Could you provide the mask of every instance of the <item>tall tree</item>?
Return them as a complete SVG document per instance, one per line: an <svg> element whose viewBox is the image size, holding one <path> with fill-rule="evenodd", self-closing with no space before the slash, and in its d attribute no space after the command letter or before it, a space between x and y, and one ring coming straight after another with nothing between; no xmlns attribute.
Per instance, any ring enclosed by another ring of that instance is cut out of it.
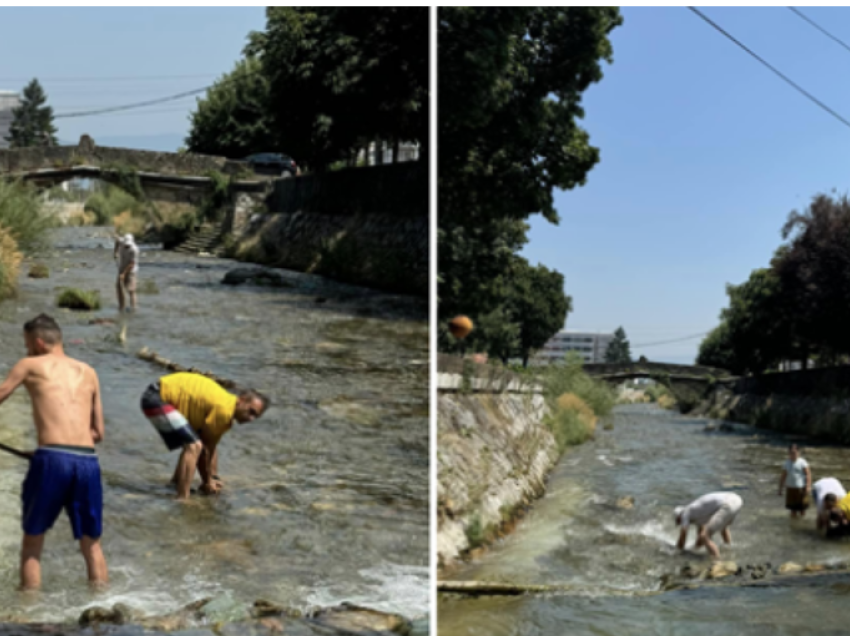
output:
<svg viewBox="0 0 850 636"><path fill-rule="evenodd" d="M604 358L606 363L613 363L620 364L631 363L632 359L630 351L630 345L623 327L618 327L614 333L614 337L609 343L606 349Z"/></svg>
<svg viewBox="0 0 850 636"><path fill-rule="evenodd" d="M523 366L527 366L531 353L540 348L564 325L568 313L571 309L571 298L564 293L564 279L563 274L540 265L532 267L524 258L516 257L515 273L512 280L513 286L512 298L510 304L513 322L519 325L518 349L517 353L522 360Z"/></svg>
<svg viewBox="0 0 850 636"><path fill-rule="evenodd" d="M193 152L225 156L232 158L242 158L250 154L271 150L268 82L262 72L262 65L258 59L249 57L238 62L232 71L216 81L203 98L198 99L196 111L191 114L191 128L186 140L187 148Z"/></svg>
<svg viewBox="0 0 850 636"><path fill-rule="evenodd" d="M46 105L47 97L43 89L37 79L33 79L24 89L20 105L12 110L13 117L9 130L9 134L6 138L12 148L20 148L38 146L51 146L57 144L56 134L57 130L53 124L53 111L51 107Z"/></svg>
<svg viewBox="0 0 850 636"><path fill-rule="evenodd" d="M438 178L439 216L439 314L445 320L458 310L468 314L490 315L511 300L513 255L525 241L525 219L538 212L556 224L558 217L553 205L552 189L570 189L583 183L587 173L598 160L598 151L589 145L589 136L576 122L584 115L580 105L582 92L602 76L600 61L612 59L608 33L622 21L617 8L577 7L441 7L438 16L439 147Z"/></svg>
<svg viewBox="0 0 850 636"><path fill-rule="evenodd" d="M270 112L276 143L306 165L320 170L335 161L348 158L358 149L375 140L394 142L409 141L427 145L428 135L429 24L427 7L269 7L267 11L266 31L251 34L246 53L260 58L270 89Z"/></svg>

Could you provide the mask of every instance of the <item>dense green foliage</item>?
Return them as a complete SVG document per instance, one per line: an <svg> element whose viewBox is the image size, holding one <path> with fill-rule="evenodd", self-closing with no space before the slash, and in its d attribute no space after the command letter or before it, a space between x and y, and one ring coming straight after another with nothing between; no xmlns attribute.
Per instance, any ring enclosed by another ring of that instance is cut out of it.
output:
<svg viewBox="0 0 850 636"><path fill-rule="evenodd" d="M804 213L792 212L783 230L784 243L776 252L768 268L754 270L748 280L740 285L728 285L729 306L722 311L720 324L702 341L697 363L727 369L737 374L758 373L777 368L782 361L800 361L806 367L810 360L823 367L850 360L850 336L846 328L850 315L847 299L850 294L850 203L846 196L834 198L818 194Z"/></svg>
<svg viewBox="0 0 850 636"><path fill-rule="evenodd" d="M439 9L438 41L439 79L439 313L443 324L457 313L470 316L477 327L468 345L504 359L506 349L524 357L564 325L555 317L570 310L570 300L564 296L563 278L556 272L529 274L530 266L516 254L526 241L526 218L539 213L555 224L559 220L552 201L554 188L567 190L583 184L588 171L597 163L600 156L576 121L584 115L580 104L583 91L602 77L601 60L611 61L610 31L622 22L617 8L583 7L443 7ZM530 277L535 277L534 291L554 304L551 312L524 314L515 310ZM455 345L445 336L439 345L448 350ZM541 324L530 324L539 317Z"/></svg>
<svg viewBox="0 0 850 636"><path fill-rule="evenodd" d="M20 148L36 146L48 146L57 144L56 134L57 130L53 124L53 113L52 108L46 105L47 99L46 94L37 79L33 79L24 89L20 105L12 110L13 117L9 130L9 134L6 138L12 148Z"/></svg>
<svg viewBox="0 0 850 636"><path fill-rule="evenodd" d="M604 358L606 363L616 363L623 364L632 362L630 350L630 344L622 327L619 327L614 333L614 337L607 347Z"/></svg>
<svg viewBox="0 0 850 636"><path fill-rule="evenodd" d="M0 180L0 226L7 229L23 252L32 252L46 247L49 236L49 230L56 226L56 221L44 208L41 198L35 188L28 184L21 182L12 182Z"/></svg>
<svg viewBox="0 0 850 636"><path fill-rule="evenodd" d="M418 142L426 148L428 140L428 82L429 78L428 7L268 7L265 31L251 33L243 61L229 74L221 78L198 105L187 142L191 151L214 153L239 158L255 152L284 152L295 158L300 165L321 171L341 160L346 162L371 142Z"/></svg>
<svg viewBox="0 0 850 636"><path fill-rule="evenodd" d="M134 216L144 216L146 208L145 204L123 189L112 185L107 185L106 187L90 196L86 201L85 210L94 214L96 225L111 225L115 217L125 212L129 212Z"/></svg>
<svg viewBox="0 0 850 636"><path fill-rule="evenodd" d="M57 306L63 308L82 311L97 310L101 308L101 302L99 292L95 291L86 291L74 288L70 288L61 292L57 298Z"/></svg>
<svg viewBox="0 0 850 636"><path fill-rule="evenodd" d="M271 127L268 106L268 83L263 73L259 59L249 57L238 62L233 70L218 80L198 102L196 111L192 113L190 132L186 140L187 145L193 152L237 158L243 158L250 154L269 150L271 142Z"/></svg>
<svg viewBox="0 0 850 636"><path fill-rule="evenodd" d="M567 353L563 364L540 367L539 375L542 379L546 397L551 403L563 395L569 393L576 395L590 407L596 416L601 417L610 413L616 403L616 396L614 390L605 382L592 377L585 373L582 368L583 364L581 355L572 351Z"/></svg>

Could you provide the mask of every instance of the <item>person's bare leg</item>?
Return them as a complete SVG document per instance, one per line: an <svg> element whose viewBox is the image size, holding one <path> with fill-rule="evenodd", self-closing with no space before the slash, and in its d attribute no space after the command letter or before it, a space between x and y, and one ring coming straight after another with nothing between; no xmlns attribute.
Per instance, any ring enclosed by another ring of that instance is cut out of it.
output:
<svg viewBox="0 0 850 636"><path fill-rule="evenodd" d="M108 574L106 562L101 547L100 539L93 539L84 535L80 541L80 548L86 563L89 583L94 586L105 586L108 582Z"/></svg>
<svg viewBox="0 0 850 636"><path fill-rule="evenodd" d="M719 559L719 551L717 547L713 542L710 537L707 533L703 532L701 535L701 539L702 543L706 548L709 553L714 560Z"/></svg>
<svg viewBox="0 0 850 636"><path fill-rule="evenodd" d="M177 495L178 499L188 499L190 492L191 482L194 477L203 448L201 441L197 441L185 446L180 458L178 466L178 472Z"/></svg>
<svg viewBox="0 0 850 636"><path fill-rule="evenodd" d="M723 530L722 535L722 537L726 545L731 545L731 535L729 527L728 526Z"/></svg>
<svg viewBox="0 0 850 636"><path fill-rule="evenodd" d="M137 307L137 293L133 291L132 292L128 292L128 294L130 301L130 305L134 313Z"/></svg>
<svg viewBox="0 0 850 636"><path fill-rule="evenodd" d="M119 307L119 312L123 312L125 307L125 300L124 296L123 287L120 279L116 284L117 295Z"/></svg>
<svg viewBox="0 0 850 636"><path fill-rule="evenodd" d="M21 589L26 590L35 590L41 587L41 576L40 559L44 543L45 534L37 535L30 535L24 534L22 544L20 566Z"/></svg>

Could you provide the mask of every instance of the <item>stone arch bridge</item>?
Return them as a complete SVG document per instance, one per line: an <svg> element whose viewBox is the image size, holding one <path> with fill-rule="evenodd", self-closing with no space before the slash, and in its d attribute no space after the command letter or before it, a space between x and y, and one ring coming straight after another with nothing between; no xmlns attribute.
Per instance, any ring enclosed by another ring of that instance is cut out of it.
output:
<svg viewBox="0 0 850 636"><path fill-rule="evenodd" d="M187 153L172 153L97 146L90 137L84 135L77 146L62 146L13 149L0 149L0 178L22 180L46 189L75 178L99 179L126 189L128 176L138 183L142 195L155 206L159 203L196 208L202 206L215 189L215 180L210 173L218 173L230 178L229 199L224 205L224 219L222 231L239 232L245 225L252 209L264 202L269 193L273 179L253 174L245 163L220 157Z"/></svg>
<svg viewBox="0 0 850 636"><path fill-rule="evenodd" d="M642 360L637 362L622 364L599 363L595 364L585 364L582 368L587 374L615 385L619 385L630 380L645 378L654 380L667 385L675 392L677 388L703 393L709 385L719 380L732 380L731 375L728 371L716 368L693 365L681 365L651 362Z"/></svg>

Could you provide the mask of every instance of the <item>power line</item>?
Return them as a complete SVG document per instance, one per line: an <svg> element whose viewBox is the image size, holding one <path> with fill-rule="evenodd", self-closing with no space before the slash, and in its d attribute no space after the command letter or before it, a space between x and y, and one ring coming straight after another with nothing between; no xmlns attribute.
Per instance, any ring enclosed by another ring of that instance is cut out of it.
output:
<svg viewBox="0 0 850 636"><path fill-rule="evenodd" d="M837 37L832 34L794 7L788 7L792 12L822 33L837 43L845 49L850 52L850 46Z"/></svg>
<svg viewBox="0 0 850 636"><path fill-rule="evenodd" d="M850 122L808 92L778 70L730 34L700 11L694 7L690 6L689 9L722 34L736 44L745 51L802 94L837 119L850 129Z"/></svg>
<svg viewBox="0 0 850 636"><path fill-rule="evenodd" d="M99 82L130 81L152 81L184 79L196 79L216 76L219 73L205 73L207 74L183 75L167 75L145 76L102 77L85 77L75 78L71 77L59 78L38 78L40 83L49 82ZM4 77L0 77L0 82L30 82L34 77L21 78Z"/></svg>
<svg viewBox="0 0 850 636"><path fill-rule="evenodd" d="M701 333L670 340L653 342L651 343L640 344L630 345L634 348L643 348L660 345L676 343L703 337L709 334L710 332Z"/></svg>
<svg viewBox="0 0 850 636"><path fill-rule="evenodd" d="M134 109L163 103L202 93L208 91L212 86L205 87L161 98L95 110L60 113L54 116L55 119L64 118L73 118L97 115Z"/></svg>

